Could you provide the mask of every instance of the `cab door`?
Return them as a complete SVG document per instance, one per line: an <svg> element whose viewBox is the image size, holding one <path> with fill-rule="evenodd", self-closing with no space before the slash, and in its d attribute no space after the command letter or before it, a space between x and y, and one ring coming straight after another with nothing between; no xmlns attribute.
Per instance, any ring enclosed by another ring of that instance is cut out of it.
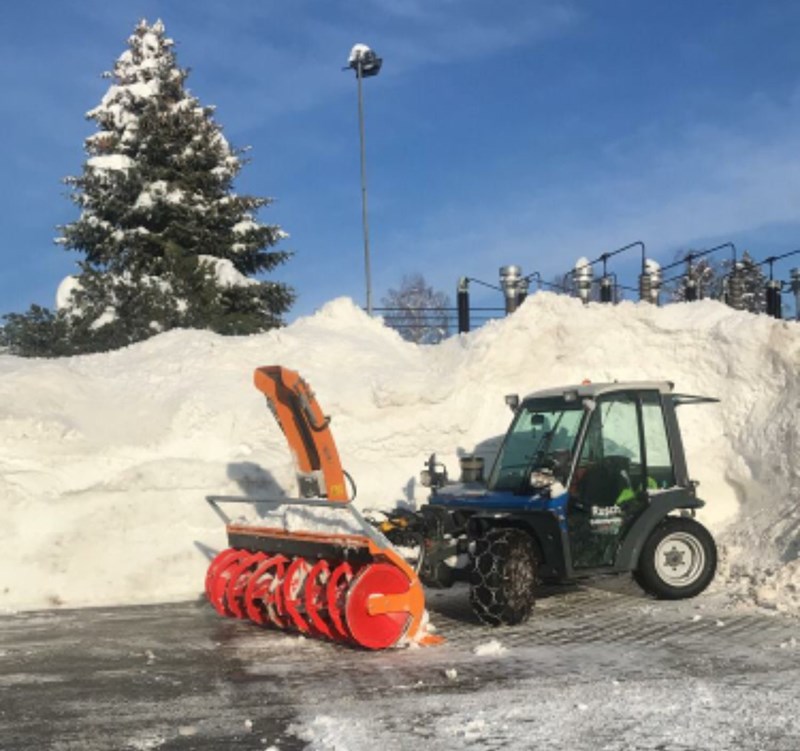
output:
<svg viewBox="0 0 800 751"><path fill-rule="evenodd" d="M618 392L599 397L589 419L569 488L570 494L567 511L567 522L573 569L613 568L621 540L632 521L647 504L647 478L642 406L638 393ZM654 392L660 410L658 393Z"/></svg>

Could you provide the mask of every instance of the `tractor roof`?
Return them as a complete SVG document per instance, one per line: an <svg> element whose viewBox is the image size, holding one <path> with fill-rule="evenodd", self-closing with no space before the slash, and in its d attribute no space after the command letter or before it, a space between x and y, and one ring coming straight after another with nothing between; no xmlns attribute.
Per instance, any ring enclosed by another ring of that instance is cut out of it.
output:
<svg viewBox="0 0 800 751"><path fill-rule="evenodd" d="M662 394L671 394L673 390L673 383L666 381L617 381L609 383L587 383L557 387L541 390L527 394L524 399L559 398L568 395L579 398L593 398L606 393L625 391L657 391Z"/></svg>

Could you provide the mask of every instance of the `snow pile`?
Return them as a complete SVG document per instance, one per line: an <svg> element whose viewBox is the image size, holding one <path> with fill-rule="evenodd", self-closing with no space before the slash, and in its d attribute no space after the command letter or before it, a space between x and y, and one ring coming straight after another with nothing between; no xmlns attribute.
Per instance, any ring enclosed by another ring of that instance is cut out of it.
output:
<svg viewBox="0 0 800 751"><path fill-rule="evenodd" d="M195 597L201 591L208 557L225 544L224 526L203 499L206 494L273 495L294 492L292 463L283 437L251 381L254 367L278 363L297 370L311 383L332 423L344 465L359 485L359 508L423 503L427 493L415 480L425 458L435 450L456 474L458 453L492 454L511 416L503 402L504 394L590 380L669 379L679 392L717 396L722 404L680 408L690 474L700 481L699 495L709 501L700 518L714 530L723 548L722 589L749 601L800 614L800 473L796 459L800 445L800 325L734 311L712 301L659 308L645 305L586 306L565 297L537 293L514 316L432 347L411 345L343 298L284 329L252 337L226 338L202 331L173 331L118 352L49 361L0 356L0 490L5 512L0 534L0 608L140 602Z"/></svg>
<svg viewBox="0 0 800 751"><path fill-rule="evenodd" d="M489 656L499 656L504 654L507 652L507 648L502 645L498 640L494 639L478 645L473 648L473 654L480 657Z"/></svg>

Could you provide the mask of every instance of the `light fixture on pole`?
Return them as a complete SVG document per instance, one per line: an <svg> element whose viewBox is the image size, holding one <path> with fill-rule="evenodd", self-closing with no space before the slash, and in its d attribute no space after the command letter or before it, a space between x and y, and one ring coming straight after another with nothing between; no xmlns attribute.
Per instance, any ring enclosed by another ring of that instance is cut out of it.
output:
<svg viewBox="0 0 800 751"><path fill-rule="evenodd" d="M351 50L346 70L351 69L355 70L358 87L358 101L360 144L361 181L362 203L362 215L366 285L366 305L368 314L372 316L372 298L367 201L365 142L362 79L378 75L382 65L382 59L376 56L375 52L366 45L362 44L355 44Z"/></svg>

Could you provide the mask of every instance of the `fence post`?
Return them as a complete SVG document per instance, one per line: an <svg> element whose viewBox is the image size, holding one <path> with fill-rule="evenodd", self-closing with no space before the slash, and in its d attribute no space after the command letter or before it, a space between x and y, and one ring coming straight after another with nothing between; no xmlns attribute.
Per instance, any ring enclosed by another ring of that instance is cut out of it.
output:
<svg viewBox="0 0 800 751"><path fill-rule="evenodd" d="M612 303L614 297L612 279L609 275L604 275L600 280L600 303Z"/></svg>
<svg viewBox="0 0 800 751"><path fill-rule="evenodd" d="M470 329L469 289L469 279L466 277L461 277L458 282L457 293L458 321L458 333L468 333Z"/></svg>
<svg viewBox="0 0 800 751"><path fill-rule="evenodd" d="M767 315L778 319L782 318L782 296L781 294L782 282L779 280L770 279L765 286L766 311Z"/></svg>

